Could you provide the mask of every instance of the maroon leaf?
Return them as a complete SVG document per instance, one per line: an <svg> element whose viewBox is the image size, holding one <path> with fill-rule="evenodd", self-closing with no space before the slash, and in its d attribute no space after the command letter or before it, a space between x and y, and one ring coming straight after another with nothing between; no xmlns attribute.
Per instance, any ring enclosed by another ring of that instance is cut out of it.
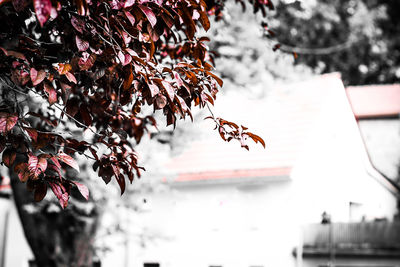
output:
<svg viewBox="0 0 400 267"><path fill-rule="evenodd" d="M279 48L280 50L281 44L275 44L272 49L274 51L278 50Z"/></svg>
<svg viewBox="0 0 400 267"><path fill-rule="evenodd" d="M25 182L29 179L30 173L28 169L28 164L24 162L21 162L14 167L14 171L17 173L19 178L21 182Z"/></svg>
<svg viewBox="0 0 400 267"><path fill-rule="evenodd" d="M210 27L210 22L208 17L206 13L202 11L200 11L200 21L204 29L204 30L208 31Z"/></svg>
<svg viewBox="0 0 400 267"><path fill-rule="evenodd" d="M49 84L45 83L44 87L44 91L48 94L48 101L50 104L51 105L57 102L57 93L55 89Z"/></svg>
<svg viewBox="0 0 400 267"><path fill-rule="evenodd" d="M90 126L92 123L92 119L89 111L86 105L84 104L83 103L80 107L80 113L83 120L85 124L85 125Z"/></svg>
<svg viewBox="0 0 400 267"><path fill-rule="evenodd" d="M47 193L47 185L44 183L40 183L36 186L34 194L34 200L37 202L41 202L39 201L43 200Z"/></svg>
<svg viewBox="0 0 400 267"><path fill-rule="evenodd" d="M30 1L22 0L12 0L12 5L13 3L14 9L18 12L20 12L24 10L30 3Z"/></svg>
<svg viewBox="0 0 400 267"><path fill-rule="evenodd" d="M169 82L165 81L161 81L161 82L163 86L167 92L169 98L171 102L173 102L175 94L175 92L174 88Z"/></svg>
<svg viewBox="0 0 400 267"><path fill-rule="evenodd" d="M14 127L18 120L18 116L14 114L4 113L5 112L0 112L0 133L5 132L9 132Z"/></svg>
<svg viewBox="0 0 400 267"><path fill-rule="evenodd" d="M77 187L82 196L87 200L89 199L89 192L88 188L84 185L74 181L71 182L74 183Z"/></svg>
<svg viewBox="0 0 400 267"><path fill-rule="evenodd" d="M51 170L52 170L56 172L58 175L61 181L62 175L61 170L54 165L52 164L48 164L48 168L46 169Z"/></svg>
<svg viewBox="0 0 400 267"><path fill-rule="evenodd" d="M9 50L8 51L6 50L2 50L6 52L5 54L8 56L12 56L19 59L26 61L26 57L22 53Z"/></svg>
<svg viewBox="0 0 400 267"><path fill-rule="evenodd" d="M51 159L54 164L57 168L61 169L61 165L58 160L54 155L52 158L51 156Z"/></svg>
<svg viewBox="0 0 400 267"><path fill-rule="evenodd" d="M94 54L89 55L88 53L83 53L82 57L79 59L78 64L79 68L82 70L89 70L94 64L96 59L96 55Z"/></svg>
<svg viewBox="0 0 400 267"><path fill-rule="evenodd" d="M138 5L141 10L145 15L150 23L153 28L157 22L157 19L155 15L151 9L143 5Z"/></svg>
<svg viewBox="0 0 400 267"><path fill-rule="evenodd" d="M165 23L168 27L168 28L172 28L174 24L174 19L170 16L164 13L162 13L161 16Z"/></svg>
<svg viewBox="0 0 400 267"><path fill-rule="evenodd" d="M125 189L126 185L124 176L122 174L118 174L120 175L116 176L117 181L121 191L121 194L122 196L125 191Z"/></svg>
<svg viewBox="0 0 400 267"><path fill-rule="evenodd" d="M29 74L27 71L23 70L20 70L16 69L12 71L11 76L11 80L16 84L22 86L26 85L29 82L30 78Z"/></svg>
<svg viewBox="0 0 400 267"><path fill-rule="evenodd" d="M79 38L79 36L76 36L76 43L78 50L82 52L87 50L89 47L89 42L86 41Z"/></svg>
<svg viewBox="0 0 400 267"><path fill-rule="evenodd" d="M71 23L72 25L78 32L83 33L83 31L85 27L85 22L82 20L74 16L72 16L71 19Z"/></svg>
<svg viewBox="0 0 400 267"><path fill-rule="evenodd" d="M69 155L64 153L65 152L59 152L57 156L57 158L61 161L65 163L71 167L75 169L79 172L80 171L79 166L75 160L70 156Z"/></svg>
<svg viewBox="0 0 400 267"><path fill-rule="evenodd" d="M101 166L99 169L98 175L103 179L106 184L107 184L111 181L111 177L114 175L113 170L110 166L106 166L106 167Z"/></svg>
<svg viewBox="0 0 400 267"><path fill-rule="evenodd" d="M163 95L161 95L159 94L156 98L156 106L160 109L164 108L166 106L167 102L167 98Z"/></svg>
<svg viewBox="0 0 400 267"><path fill-rule="evenodd" d="M62 185L53 182L49 182L50 187L52 190L55 196L58 198L59 202L60 205L63 209L67 207L68 203L69 195L66 191L65 194L62 189Z"/></svg>
<svg viewBox="0 0 400 267"><path fill-rule="evenodd" d="M150 91L152 97L153 97L159 93L159 89L157 85L153 84L148 84Z"/></svg>
<svg viewBox="0 0 400 267"><path fill-rule="evenodd" d="M10 168L14 162L16 158L16 153L15 149L9 148L5 149L2 156L2 160L5 165Z"/></svg>
<svg viewBox="0 0 400 267"><path fill-rule="evenodd" d="M34 4L34 7L36 15L41 26L42 28L44 24L49 18L52 10L52 5L50 0L33 0Z"/></svg>
<svg viewBox="0 0 400 267"><path fill-rule="evenodd" d="M127 17L132 26L134 26L135 22L135 18L130 12L126 11L124 11L125 16Z"/></svg>

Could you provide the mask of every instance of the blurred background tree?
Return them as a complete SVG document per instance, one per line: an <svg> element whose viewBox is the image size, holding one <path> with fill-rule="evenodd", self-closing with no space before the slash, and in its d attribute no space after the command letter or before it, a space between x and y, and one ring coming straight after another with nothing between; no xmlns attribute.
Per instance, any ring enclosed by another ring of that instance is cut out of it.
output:
<svg viewBox="0 0 400 267"><path fill-rule="evenodd" d="M297 64L305 64L311 67L318 73L341 72L343 80L346 85L378 84L399 82L400 74L400 20L398 14L400 7L400 2L393 0L378 1L374 0L330 0L296 1L287 0L278 2L276 7L277 11L270 26L276 34L276 39L281 45L281 50L298 54Z"/></svg>

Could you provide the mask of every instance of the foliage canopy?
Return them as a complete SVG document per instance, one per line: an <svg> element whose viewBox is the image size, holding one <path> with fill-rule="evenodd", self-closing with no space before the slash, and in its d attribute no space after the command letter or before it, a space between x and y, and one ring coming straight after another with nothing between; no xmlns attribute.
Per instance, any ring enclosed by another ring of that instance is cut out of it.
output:
<svg viewBox="0 0 400 267"><path fill-rule="evenodd" d="M143 168L139 166L134 147L151 128L157 127L155 117L141 113L142 106L150 106L154 112L161 111L168 125L175 126L178 118L192 117L191 110L194 105L203 108L213 105L223 81L213 73L213 54L207 47L208 38L198 36L201 27L206 31L210 28L210 16L221 19L225 1L217 0L107 0L103 1L95 0L0 0L0 148L3 163L18 175L21 182L26 182L28 190L33 191L35 200L40 201L45 197L48 187L52 190L63 208L67 206L72 186L76 186L85 198L89 197L88 189L82 184L65 178L65 169L71 167L79 172L79 167L74 158L75 152L84 155L93 162L93 168L107 184L114 178L118 183L122 194L125 190L125 180L133 181ZM244 127L217 117L210 112L221 138L226 141L240 140L241 146L248 149L246 142L248 138L265 146L264 141ZM273 9L272 1L264 0L248 0L255 12L260 12L265 16L266 10ZM239 0L240 5L246 6L245 1Z"/></svg>

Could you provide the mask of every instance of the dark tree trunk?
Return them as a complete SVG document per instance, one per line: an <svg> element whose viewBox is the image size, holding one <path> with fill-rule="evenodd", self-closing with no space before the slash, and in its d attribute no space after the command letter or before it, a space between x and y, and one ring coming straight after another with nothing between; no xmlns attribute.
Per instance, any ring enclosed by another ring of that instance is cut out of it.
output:
<svg viewBox="0 0 400 267"><path fill-rule="evenodd" d="M52 197L47 196L42 202L38 203L34 202L32 194L26 189L26 185L20 182L17 176L12 172L10 173L13 195L26 238L31 248L35 258L36 265L42 267L88 267L93 265L93 240L99 217L94 204L89 202L74 199L72 204L63 211L55 200L47 200Z"/></svg>

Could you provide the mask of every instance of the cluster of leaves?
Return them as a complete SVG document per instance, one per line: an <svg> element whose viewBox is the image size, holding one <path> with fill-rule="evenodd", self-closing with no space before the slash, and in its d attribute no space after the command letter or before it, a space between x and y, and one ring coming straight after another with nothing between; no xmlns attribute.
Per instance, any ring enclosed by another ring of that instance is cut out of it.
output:
<svg viewBox="0 0 400 267"><path fill-rule="evenodd" d="M263 139L259 136L250 132L245 131L249 129L242 125L240 127L235 123L225 120L221 118L216 118L213 116L209 116L204 119L213 119L216 125L214 130L218 130L220 135L223 140L229 142L233 139L238 140L243 148L249 150L249 147L246 141L249 137L256 143L260 142L265 149L265 143Z"/></svg>
<svg viewBox="0 0 400 267"><path fill-rule="evenodd" d="M145 104L164 115L167 125L175 126L178 118L192 117L191 110L193 106L205 107L214 102L222 80L213 73L213 58L206 44L210 39L196 35L200 27L207 31L210 27L210 15L221 17L224 1L202 0L107 0L103 1L91 0L32 0L0 0L0 117L0 152L3 151L2 162L18 174L21 182L26 182L29 190L34 190L35 200L41 201L50 187L63 208L67 205L72 185L76 186L84 197L88 198L88 189L83 185L64 178L67 165L79 171L78 165L72 156L77 153L93 160L93 168L107 184L114 176L123 194L125 187L125 178L132 182L135 176L140 176L141 168L138 164L134 146L157 124L154 118L140 112ZM245 148L244 140L248 137L264 144L261 138L248 132L241 131L231 123L218 119L219 127L233 126L233 132L219 130L223 140L238 139ZM267 0L249 0L255 11L273 8L272 3ZM83 133L91 133L91 139L83 138ZM36 96L42 101L33 102Z"/></svg>

